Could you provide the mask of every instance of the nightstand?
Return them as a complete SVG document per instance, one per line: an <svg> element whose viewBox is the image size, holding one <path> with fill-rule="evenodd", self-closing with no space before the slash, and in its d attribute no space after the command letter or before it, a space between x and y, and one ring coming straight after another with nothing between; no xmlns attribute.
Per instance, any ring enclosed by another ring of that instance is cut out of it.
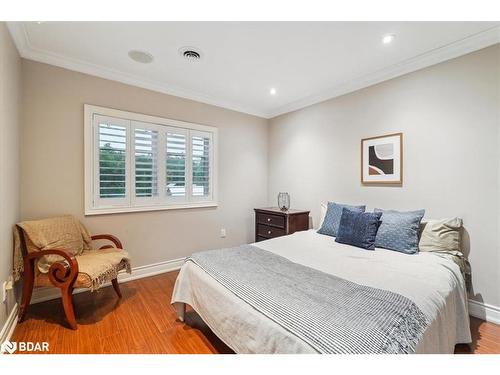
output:
<svg viewBox="0 0 500 375"><path fill-rule="evenodd" d="M295 232L309 229L309 211L291 209L287 211L283 211L278 208L271 207L269 208L258 208L254 209L255 213L255 241L257 242L294 233Z"/></svg>

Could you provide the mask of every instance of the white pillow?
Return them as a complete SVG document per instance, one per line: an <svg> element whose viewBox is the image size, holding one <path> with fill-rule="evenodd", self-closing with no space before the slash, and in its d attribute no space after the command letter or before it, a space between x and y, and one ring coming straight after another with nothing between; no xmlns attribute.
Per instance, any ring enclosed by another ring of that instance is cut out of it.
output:
<svg viewBox="0 0 500 375"><path fill-rule="evenodd" d="M327 208L327 203L321 203L320 208L320 218L319 222L318 229L321 228L322 225L325 217L326 216Z"/></svg>
<svg viewBox="0 0 500 375"><path fill-rule="evenodd" d="M421 231L419 241L419 251L451 252L456 251L461 252L461 230L463 223L461 218L453 217L455 218L450 218L435 220L427 219L421 221Z"/></svg>

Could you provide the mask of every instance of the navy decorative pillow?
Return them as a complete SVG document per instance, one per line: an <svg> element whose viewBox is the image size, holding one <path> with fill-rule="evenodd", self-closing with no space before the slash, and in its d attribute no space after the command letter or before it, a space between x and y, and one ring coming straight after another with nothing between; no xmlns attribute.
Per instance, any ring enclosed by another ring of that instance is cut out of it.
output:
<svg viewBox="0 0 500 375"><path fill-rule="evenodd" d="M401 252L408 254L413 254L418 252L419 235L420 223L425 213L425 210L403 212L392 210L386 210L376 209L373 211L382 213L381 224L376 237L375 246Z"/></svg>
<svg viewBox="0 0 500 375"><path fill-rule="evenodd" d="M375 240L380 223L381 212L371 213L355 212L344 208L342 212L340 223L337 236L335 240L337 242L354 246L369 250L375 250Z"/></svg>
<svg viewBox="0 0 500 375"><path fill-rule="evenodd" d="M365 206L354 206L342 204L338 204L333 202L328 202L327 211L321 227L317 232L321 234L332 236L336 237L340 222L343 208L356 212L365 212Z"/></svg>

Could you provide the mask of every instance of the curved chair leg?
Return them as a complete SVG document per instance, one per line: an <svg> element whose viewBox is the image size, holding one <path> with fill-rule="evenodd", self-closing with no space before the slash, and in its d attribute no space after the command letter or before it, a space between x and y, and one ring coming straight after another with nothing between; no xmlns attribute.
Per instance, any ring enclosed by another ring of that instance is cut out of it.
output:
<svg viewBox="0 0 500 375"><path fill-rule="evenodd" d="M67 320L71 328L75 330L77 329L77 325L75 316L74 311L72 296L73 288L72 286L68 286L70 287L61 288L62 300L63 306Z"/></svg>
<svg viewBox="0 0 500 375"><path fill-rule="evenodd" d="M26 315L30 302L34 285L34 275L33 264L29 261L24 262L24 275L23 284L22 299L20 308L18 316L18 322L21 323L24 319Z"/></svg>
<svg viewBox="0 0 500 375"><path fill-rule="evenodd" d="M119 298L122 298L122 296L119 286L117 278L116 278L112 280L112 284L115 291Z"/></svg>

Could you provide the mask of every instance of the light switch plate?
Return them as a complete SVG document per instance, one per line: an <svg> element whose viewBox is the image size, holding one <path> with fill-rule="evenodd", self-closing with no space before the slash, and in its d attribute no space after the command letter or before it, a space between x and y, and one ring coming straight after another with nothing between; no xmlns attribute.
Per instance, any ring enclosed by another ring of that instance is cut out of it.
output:
<svg viewBox="0 0 500 375"><path fill-rule="evenodd" d="M7 286L8 282L6 281L5 280L2 284L2 302L5 303L7 299Z"/></svg>
<svg viewBox="0 0 500 375"><path fill-rule="evenodd" d="M13 288L13 280L12 276L9 276L8 280L3 282L2 285L2 302L4 302L5 303L7 299L7 292Z"/></svg>

